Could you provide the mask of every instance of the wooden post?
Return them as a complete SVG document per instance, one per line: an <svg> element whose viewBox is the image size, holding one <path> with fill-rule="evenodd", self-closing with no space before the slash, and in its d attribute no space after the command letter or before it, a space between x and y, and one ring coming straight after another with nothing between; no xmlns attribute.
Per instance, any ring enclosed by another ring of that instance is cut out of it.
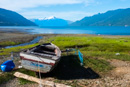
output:
<svg viewBox="0 0 130 87"><path fill-rule="evenodd" d="M19 72L15 72L14 75L14 76L25 79L31 81L36 82L43 85L43 86L56 87L70 87L72 86L63 85L65 84L55 83L51 81L42 80L38 78L24 74Z"/></svg>

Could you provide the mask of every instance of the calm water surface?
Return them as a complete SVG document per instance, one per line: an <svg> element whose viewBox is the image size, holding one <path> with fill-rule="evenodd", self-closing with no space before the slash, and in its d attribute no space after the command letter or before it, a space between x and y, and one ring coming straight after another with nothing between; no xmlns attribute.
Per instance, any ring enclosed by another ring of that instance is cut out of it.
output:
<svg viewBox="0 0 130 87"><path fill-rule="evenodd" d="M104 35L130 35L130 27L118 26L99 26L83 27L35 27L31 26L33 27L29 27L25 26L27 27L21 26L23 27L13 26L2 26L1 28L0 26L0 30L7 31L11 31L13 29L20 31L29 32L27 33L36 34L89 34Z"/></svg>

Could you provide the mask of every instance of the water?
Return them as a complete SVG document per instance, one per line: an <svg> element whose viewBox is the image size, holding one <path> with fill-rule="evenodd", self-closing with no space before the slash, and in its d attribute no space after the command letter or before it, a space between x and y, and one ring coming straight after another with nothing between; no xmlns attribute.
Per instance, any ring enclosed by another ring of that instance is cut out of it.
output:
<svg viewBox="0 0 130 87"><path fill-rule="evenodd" d="M33 44L39 42L39 40L43 38L42 36L39 36L37 37L33 40L27 43L19 44L20 45L9 46L4 47L6 48L10 48L15 47L28 45Z"/></svg>
<svg viewBox="0 0 130 87"><path fill-rule="evenodd" d="M22 26L24 27L20 27L14 26L16 27L12 26L14 27L10 26L3 26L5 27L0 27L0 29L4 28L4 30L7 30L5 31L13 29L26 32L33 34L89 34L104 35L130 35L130 27L128 26L129 27L121 26L98 26L82 27L32 27L34 26L30 27L26 27Z"/></svg>

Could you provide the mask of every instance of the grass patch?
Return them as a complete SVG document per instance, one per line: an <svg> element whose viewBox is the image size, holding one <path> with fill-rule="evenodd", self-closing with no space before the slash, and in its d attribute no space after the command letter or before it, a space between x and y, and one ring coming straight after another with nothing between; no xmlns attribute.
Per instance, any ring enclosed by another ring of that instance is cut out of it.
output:
<svg viewBox="0 0 130 87"><path fill-rule="evenodd" d="M0 74L0 84L4 83L5 82L9 81L9 80L14 78L13 74L10 72L5 72L7 73Z"/></svg>
<svg viewBox="0 0 130 87"><path fill-rule="evenodd" d="M84 56L84 66L87 67L88 67L97 72L102 73L106 73L114 68L113 65L112 67L108 61L105 60L107 59L98 59L98 57L96 57ZM81 68L79 59L78 55L77 57L71 56L65 56L68 57L69 61L68 64L70 62L69 68L70 67L74 68L72 69L77 68L75 69L80 68ZM71 55L74 55L74 53L72 54L71 52ZM82 53L84 53L83 51Z"/></svg>
<svg viewBox="0 0 130 87"><path fill-rule="evenodd" d="M36 76L35 72L28 70L24 69L20 69L19 72L32 76L36 77ZM26 79L19 78L19 83L22 85L29 83L34 83L34 82L26 80Z"/></svg>
<svg viewBox="0 0 130 87"><path fill-rule="evenodd" d="M103 72L104 73L109 71L110 69L111 71L113 67L110 65L110 63L105 60L101 59L85 58L84 59L84 65L88 67L90 67L94 70L99 72Z"/></svg>
<svg viewBox="0 0 130 87"><path fill-rule="evenodd" d="M17 71L31 76L35 76L36 78L36 76L35 72L24 69L20 69L15 71L9 72L5 72L1 74L0 75L0 84L1 84L10 80L14 78L14 75L13 74ZM35 83L21 78L19 78L19 83L22 85L29 83Z"/></svg>
<svg viewBox="0 0 130 87"><path fill-rule="evenodd" d="M29 42L35 38L36 36L37 38L37 35L33 35L21 34L13 34L7 33L9 34L5 33L2 33L1 37L0 38L0 46L5 47L6 46L17 45L23 43Z"/></svg>
<svg viewBox="0 0 130 87"><path fill-rule="evenodd" d="M35 44L33 44L24 46L20 46L6 49L1 49L0 51L0 55L10 55L11 52L18 52L22 50L30 48L35 46L39 44L37 43Z"/></svg>
<svg viewBox="0 0 130 87"><path fill-rule="evenodd" d="M130 61L130 55L126 53L122 53L121 51L120 55L116 55L117 52L107 52L103 51L105 52L99 51L81 51L84 55L84 57L91 58L99 58L103 59L101 58L106 59L117 59L125 61Z"/></svg>
<svg viewBox="0 0 130 87"><path fill-rule="evenodd" d="M0 46L7 46L20 44L20 42L7 41L2 41L1 43L0 41Z"/></svg>
<svg viewBox="0 0 130 87"><path fill-rule="evenodd" d="M95 57L101 57L107 59L118 59L128 61L130 61L130 39L126 37L120 38L121 37L117 38L113 38L99 37L95 37L97 36L93 37L92 36L86 37L82 37L66 36L56 36L58 37L54 37L47 40L46 42L48 42L52 41L52 43L53 43L60 47L61 50L63 50L67 48L77 48L84 52L84 56ZM117 53L118 53L122 54L117 56L115 54Z"/></svg>
<svg viewBox="0 0 130 87"><path fill-rule="evenodd" d="M109 63L108 61L107 63L107 59L117 59L125 61L130 61L130 39L126 37L120 37L112 38L104 37L100 37L94 36L96 37L91 36L85 37L86 36L82 37L78 36L79 37L75 36L77 37L71 36L58 36L50 38L45 42L48 42L53 41L51 42L58 46L62 50L69 48L73 48L78 49L83 53L84 57L84 64L86 67L90 67L94 70L98 72L104 73L107 72L113 68ZM120 53L121 54L117 56L116 53Z"/></svg>
<svg viewBox="0 0 130 87"><path fill-rule="evenodd" d="M88 47L92 47L96 48L100 51L111 51L116 52L114 51L119 52L125 52L129 51L130 45L130 40L127 38L122 38L124 39L120 38L112 38L96 37L71 37L71 36L69 37L65 36L67 37L59 36L61 37L57 36L59 37L54 37L49 39L48 42L52 41L52 43L53 43L60 47L60 48L73 47L78 46L80 48L86 47L86 49L83 50L87 50L87 46ZM112 49L109 49L110 48Z"/></svg>

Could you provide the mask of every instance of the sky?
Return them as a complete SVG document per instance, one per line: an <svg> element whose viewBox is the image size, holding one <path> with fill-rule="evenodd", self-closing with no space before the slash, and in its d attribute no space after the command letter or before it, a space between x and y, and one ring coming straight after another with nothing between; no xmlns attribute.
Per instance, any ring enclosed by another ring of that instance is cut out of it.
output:
<svg viewBox="0 0 130 87"><path fill-rule="evenodd" d="M95 14L102 13L103 13L109 10L121 9L130 8L130 0L0 0L0 8L2 8L14 11L20 14L28 19L32 19L43 18L47 17L54 16L58 18L66 19L67 20L76 21L81 19L85 17L86 16L91 16Z"/></svg>

